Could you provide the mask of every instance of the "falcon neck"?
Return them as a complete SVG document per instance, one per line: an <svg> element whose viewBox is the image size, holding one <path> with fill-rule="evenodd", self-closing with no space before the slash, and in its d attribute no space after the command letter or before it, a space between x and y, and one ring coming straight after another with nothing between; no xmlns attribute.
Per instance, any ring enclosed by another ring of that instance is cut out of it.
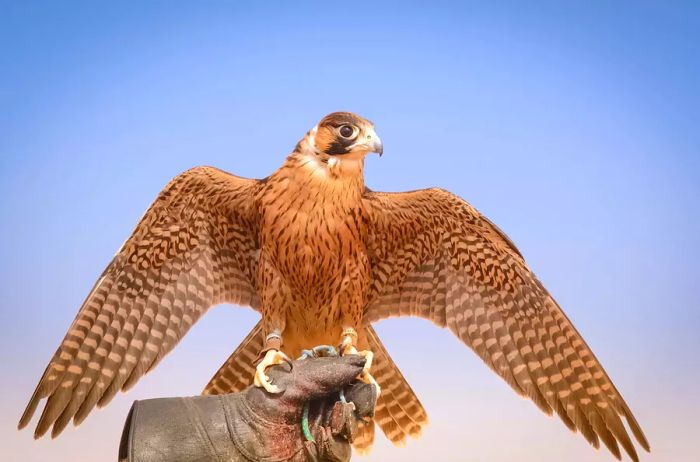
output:
<svg viewBox="0 0 700 462"><path fill-rule="evenodd" d="M337 201L341 204L355 203L360 201L365 190L363 169L364 165L364 158L350 158L346 156L329 156L295 151L288 157L283 165L273 176L277 180L288 184L288 192L310 193L311 192L321 194L325 200L332 200Z"/></svg>

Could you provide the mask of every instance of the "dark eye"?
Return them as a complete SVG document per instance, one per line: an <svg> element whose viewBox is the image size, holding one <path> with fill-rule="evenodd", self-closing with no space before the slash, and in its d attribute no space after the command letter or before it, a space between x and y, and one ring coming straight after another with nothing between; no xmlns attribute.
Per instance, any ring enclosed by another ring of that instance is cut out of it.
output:
<svg viewBox="0 0 700 462"><path fill-rule="evenodd" d="M352 126L348 125L344 125L340 127L339 132L342 137L348 139L352 138L355 132L355 131Z"/></svg>

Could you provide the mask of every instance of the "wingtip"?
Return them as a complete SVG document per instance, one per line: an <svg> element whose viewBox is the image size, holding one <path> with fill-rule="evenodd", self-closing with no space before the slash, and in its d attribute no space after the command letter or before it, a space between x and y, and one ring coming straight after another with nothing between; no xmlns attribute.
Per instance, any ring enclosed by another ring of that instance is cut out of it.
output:
<svg viewBox="0 0 700 462"><path fill-rule="evenodd" d="M85 419L93 407L90 407L90 409L86 411L81 412L83 408L79 409L79 410L73 418L73 423L76 427L80 425Z"/></svg>
<svg viewBox="0 0 700 462"><path fill-rule="evenodd" d="M632 431L637 441L642 448L647 452L651 452L651 447L649 442L640 427L638 425L635 429L635 426L632 426Z"/></svg>
<svg viewBox="0 0 700 462"><path fill-rule="evenodd" d="M636 452L637 451L632 450L632 452L628 451L626 451L630 459L634 462L640 462L639 458Z"/></svg>
<svg viewBox="0 0 700 462"><path fill-rule="evenodd" d="M20 430L24 429L31 421L35 413L39 403L42 398L35 390L35 392L30 400L21 417L17 427L19 431Z"/></svg>
<svg viewBox="0 0 700 462"><path fill-rule="evenodd" d="M20 431L24 429L28 424L31 419L31 415L27 418L26 419L24 413L23 415L20 419L17 425L17 430ZM26 410L25 413L26 415Z"/></svg>
<svg viewBox="0 0 700 462"><path fill-rule="evenodd" d="M46 433L49 427L43 426L41 421L35 430L33 436L34 439L37 440L43 437Z"/></svg>
<svg viewBox="0 0 700 462"><path fill-rule="evenodd" d="M54 439L59 436L71 421L71 417L66 417L62 415L54 422L51 431L51 438Z"/></svg>
<svg viewBox="0 0 700 462"><path fill-rule="evenodd" d="M54 425L57 419L60 414L59 407L56 406L56 402L51 402L56 395L52 395L44 408L34 432L34 438L38 439L44 436Z"/></svg>
<svg viewBox="0 0 700 462"><path fill-rule="evenodd" d="M25 409L22 415L18 424L18 430L21 430L26 427L31 420L34 414L41 399L37 391L35 391Z"/></svg>
<svg viewBox="0 0 700 462"><path fill-rule="evenodd" d="M624 416L627 422L627 423L639 445L647 452L651 452L650 444L640 425L629 409L625 403L624 408Z"/></svg>

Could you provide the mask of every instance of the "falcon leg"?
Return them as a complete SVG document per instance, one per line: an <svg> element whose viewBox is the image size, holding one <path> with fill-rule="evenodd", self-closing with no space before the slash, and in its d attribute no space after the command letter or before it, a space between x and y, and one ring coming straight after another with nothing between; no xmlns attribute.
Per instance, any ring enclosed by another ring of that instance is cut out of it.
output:
<svg viewBox="0 0 700 462"><path fill-rule="evenodd" d="M276 394L282 391L275 385L273 385L271 380L265 373L266 368L275 365L287 363L291 365L291 359L284 353L280 351L281 345L281 336L276 333L272 333L266 338L265 356L256 367L256 371L254 377L254 385L263 388L270 393Z"/></svg>
<svg viewBox="0 0 700 462"><path fill-rule="evenodd" d="M358 351L355 346L358 337L356 331L352 328L344 328L341 338L341 344L339 350L341 356L350 355L358 355L364 357L366 361L362 371L358 377L363 382L371 384L375 386L377 391L377 396L379 396L381 392L381 388L369 371L371 367L373 359L373 353L368 350Z"/></svg>

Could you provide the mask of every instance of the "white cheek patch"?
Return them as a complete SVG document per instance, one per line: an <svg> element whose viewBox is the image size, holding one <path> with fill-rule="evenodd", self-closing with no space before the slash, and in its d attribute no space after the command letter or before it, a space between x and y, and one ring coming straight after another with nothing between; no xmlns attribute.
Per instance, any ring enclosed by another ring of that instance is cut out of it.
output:
<svg viewBox="0 0 700 462"><path fill-rule="evenodd" d="M335 166L341 162L336 158L332 157L328 159L328 164L331 168Z"/></svg>
<svg viewBox="0 0 700 462"><path fill-rule="evenodd" d="M304 161L301 167L311 173L315 177L325 177L327 173L328 166L319 160L318 156L307 150L304 154Z"/></svg>

